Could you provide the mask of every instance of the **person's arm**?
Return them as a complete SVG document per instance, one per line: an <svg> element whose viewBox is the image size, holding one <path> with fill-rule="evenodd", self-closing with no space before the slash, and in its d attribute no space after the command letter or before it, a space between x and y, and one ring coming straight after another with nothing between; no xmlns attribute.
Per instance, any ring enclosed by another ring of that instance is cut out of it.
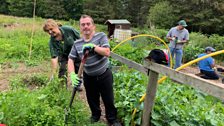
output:
<svg viewBox="0 0 224 126"><path fill-rule="evenodd" d="M189 34L188 30L185 30L185 32L186 32L184 37L183 40L178 40L177 44L178 43L179 44L183 44L188 43L189 39Z"/></svg>
<svg viewBox="0 0 224 126"><path fill-rule="evenodd" d="M100 55L108 57L110 56L110 48L104 47L100 47L96 45L94 45L94 51Z"/></svg>
<svg viewBox="0 0 224 126"><path fill-rule="evenodd" d="M103 34L100 40L100 45L99 46L95 45L94 48L95 46L94 51L100 55L108 57L110 56L110 47L108 39L105 33L101 33Z"/></svg>
<svg viewBox="0 0 224 126"><path fill-rule="evenodd" d="M172 27L167 34L166 37L168 40L169 41L173 41L172 32Z"/></svg>
<svg viewBox="0 0 224 126"><path fill-rule="evenodd" d="M67 83L70 84L71 84L71 73L74 72L75 72L74 61L73 60L69 58L68 61L68 67L67 65L68 69L67 78L68 76L67 80Z"/></svg>
<svg viewBox="0 0 224 126"><path fill-rule="evenodd" d="M76 49L75 48L75 43L72 48L68 57L68 66L67 64L68 70L68 74L67 78L68 76L67 82L72 84L74 86L78 86L79 82L80 84L80 79L79 79L77 74L75 72L75 68L74 64L75 60L76 59L78 54L77 53Z"/></svg>
<svg viewBox="0 0 224 126"><path fill-rule="evenodd" d="M99 33L101 36L100 40L99 38L98 40L100 44L98 45L96 45L93 43L84 44L83 47L83 51L87 50L85 49L90 49L88 50L93 51L98 54L104 56L109 57L110 55L110 46L108 40L108 39L105 33Z"/></svg>
<svg viewBox="0 0 224 126"><path fill-rule="evenodd" d="M213 68L215 67L215 61L216 60L212 59L214 61L210 64L211 68Z"/></svg>
<svg viewBox="0 0 224 126"><path fill-rule="evenodd" d="M183 44L189 42L186 40L178 40L177 44Z"/></svg>
<svg viewBox="0 0 224 126"><path fill-rule="evenodd" d="M70 73L75 71L74 63L74 59L73 61L70 57L68 60L68 74L70 74ZM69 76L68 75L68 77L69 77Z"/></svg>
<svg viewBox="0 0 224 126"><path fill-rule="evenodd" d="M54 45L54 40L51 38L49 42L49 46L51 57L51 75L50 79L52 80L56 74L57 73L58 61L58 53L55 46L57 45Z"/></svg>
<svg viewBox="0 0 224 126"><path fill-rule="evenodd" d="M68 77L67 82L72 84L72 86L76 87L81 84L81 81L77 74L75 73L74 60L70 58L69 57L68 64Z"/></svg>
<svg viewBox="0 0 224 126"><path fill-rule="evenodd" d="M52 75L55 75L57 70L58 62L58 57L54 58L51 58L51 67Z"/></svg>

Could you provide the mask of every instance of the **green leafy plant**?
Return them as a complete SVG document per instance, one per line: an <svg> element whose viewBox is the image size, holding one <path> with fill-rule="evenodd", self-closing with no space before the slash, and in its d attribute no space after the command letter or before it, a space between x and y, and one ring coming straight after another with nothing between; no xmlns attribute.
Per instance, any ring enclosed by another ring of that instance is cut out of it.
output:
<svg viewBox="0 0 224 126"><path fill-rule="evenodd" d="M155 104L151 116L151 123L157 126L170 125L170 126L174 125L193 126L207 125L212 126L222 126L224 119L224 107L221 101L211 96L194 89L188 86L183 85L179 85L175 83L168 79L164 82L158 86L158 89L156 97ZM122 121L125 126L129 126L131 122L131 115L134 108L137 107L138 109L134 121L136 125L141 125L142 116L143 104L139 104L138 102L140 98L144 93L146 89L147 80L146 76L134 70L128 70L127 67L122 67L119 71L114 73L115 85L114 84L115 94L115 102L118 109L118 114Z"/></svg>
<svg viewBox="0 0 224 126"><path fill-rule="evenodd" d="M33 125L40 126L45 125L56 126L60 126L64 125L64 118L65 114L64 110L69 104L71 96L71 92L69 92L66 88L61 86L61 81L56 78L52 82L47 83L46 76L40 75L33 75L29 79L25 78L18 78L15 80L17 85L21 87L7 92L0 92L0 123L15 126L28 126ZM68 119L69 125L91 125L88 117L90 116L86 105L76 98L74 103L70 110L70 115ZM34 83L37 85L41 85L42 87L32 91L26 87L23 88L21 85L33 84ZM97 123L91 126L105 126L101 123ZM11 82L15 85L14 81Z"/></svg>

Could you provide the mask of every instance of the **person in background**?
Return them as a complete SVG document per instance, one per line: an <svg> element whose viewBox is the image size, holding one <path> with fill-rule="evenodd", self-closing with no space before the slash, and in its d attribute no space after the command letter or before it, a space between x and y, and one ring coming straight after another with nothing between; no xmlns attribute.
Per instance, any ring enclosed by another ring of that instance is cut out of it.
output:
<svg viewBox="0 0 224 126"><path fill-rule="evenodd" d="M205 79L207 79L218 80L219 78L219 77L213 68L215 67L215 60L211 57L207 57L209 58L206 58L198 62L198 66L200 70L201 75L199 76ZM207 55L213 52L215 52L215 49L211 47L206 47L205 49L205 53L203 53L199 55L198 56L199 59L201 57Z"/></svg>
<svg viewBox="0 0 224 126"><path fill-rule="evenodd" d="M148 59L150 61L155 62L159 64L168 65L168 56L163 50L159 49L155 49L151 50L147 57L144 59Z"/></svg>
<svg viewBox="0 0 224 126"><path fill-rule="evenodd" d="M114 105L113 81L113 76L110 69L108 69L109 65L109 61L108 57L110 56L110 46L106 34L102 32L96 33L95 30L96 27L93 20L90 16L86 15L82 15L80 19L80 29L82 34L82 38L76 41L69 55L68 65L68 69L69 75L75 87L79 79L74 71L74 61L77 58L81 58L85 53L88 49L89 53L87 59L84 65L83 77L84 85L86 92L87 99L91 112L91 116L90 121L93 123L99 121L101 115L100 100L101 95L105 108L106 114L106 118L108 122L111 126L121 126L117 119L117 110Z"/></svg>
<svg viewBox="0 0 224 126"><path fill-rule="evenodd" d="M50 35L49 45L51 57L51 64L52 70L51 81L56 73L59 64L59 71L58 76L59 78L66 77L67 67L68 60L68 56L75 41L80 38L79 32L72 27L70 26L62 26L52 19L47 19L42 29ZM80 59L76 59L76 73L78 72L78 68L80 63ZM78 89L81 90L80 86Z"/></svg>
<svg viewBox="0 0 224 126"><path fill-rule="evenodd" d="M189 40L189 34L188 30L184 27L187 27L187 25L185 21L186 20L181 20L179 21L177 26L170 29L166 37L169 41L170 42L169 47L171 53L172 59L175 55L175 64L174 69L175 69L181 66L182 56L183 58L183 48L184 44L188 42ZM169 56L169 61L168 66L170 66L170 58ZM167 55L170 56L170 54Z"/></svg>

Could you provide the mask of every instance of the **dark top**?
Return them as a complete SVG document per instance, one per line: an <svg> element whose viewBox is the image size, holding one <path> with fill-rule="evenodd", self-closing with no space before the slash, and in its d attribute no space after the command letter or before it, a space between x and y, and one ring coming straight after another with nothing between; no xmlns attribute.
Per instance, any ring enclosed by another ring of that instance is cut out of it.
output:
<svg viewBox="0 0 224 126"><path fill-rule="evenodd" d="M61 30L63 40L61 41L56 40L55 38L51 36L50 39L49 43L50 53L52 58L60 56L62 57L66 57L67 58L73 45L76 40L80 38L79 32L72 27L68 26L62 26L60 27L59 28L60 32Z"/></svg>

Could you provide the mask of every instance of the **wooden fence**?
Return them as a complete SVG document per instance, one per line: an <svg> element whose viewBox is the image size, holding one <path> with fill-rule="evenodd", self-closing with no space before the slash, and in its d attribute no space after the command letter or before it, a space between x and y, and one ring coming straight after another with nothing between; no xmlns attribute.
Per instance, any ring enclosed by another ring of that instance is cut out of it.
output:
<svg viewBox="0 0 224 126"><path fill-rule="evenodd" d="M133 68L149 76L149 80L146 91L146 97L144 103L142 126L150 126L150 115L153 107L157 89L157 83L159 75L160 74L166 75L167 76L173 80L178 82L181 84L185 84L193 87L202 91L219 99L224 100L224 85L213 83L210 81L194 76L189 75L182 72L176 71L173 69L169 69L171 68L152 62L144 61L144 64L142 65L123 57L111 52L111 57L125 64L129 67Z"/></svg>

